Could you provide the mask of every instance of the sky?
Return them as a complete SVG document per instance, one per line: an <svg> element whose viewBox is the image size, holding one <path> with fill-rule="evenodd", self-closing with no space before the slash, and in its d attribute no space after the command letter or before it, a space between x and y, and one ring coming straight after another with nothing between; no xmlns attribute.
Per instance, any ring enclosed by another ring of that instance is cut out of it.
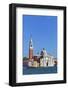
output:
<svg viewBox="0 0 68 90"><path fill-rule="evenodd" d="M38 52L39 54L44 47L47 52L48 53L49 53L54 56L57 57L57 16L44 16L30 15L25 15L23 16L22 17L22 21L23 29L22 27L24 40L22 41L24 45L23 47L24 55L25 56L27 56L28 58L29 52L29 44L30 38L32 35L33 44L34 54L35 56Z"/></svg>

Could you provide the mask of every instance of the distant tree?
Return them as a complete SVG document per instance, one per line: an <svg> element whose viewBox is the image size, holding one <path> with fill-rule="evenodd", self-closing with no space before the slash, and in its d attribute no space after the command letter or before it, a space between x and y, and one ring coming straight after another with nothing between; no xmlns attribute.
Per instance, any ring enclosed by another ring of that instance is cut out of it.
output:
<svg viewBox="0 0 68 90"><path fill-rule="evenodd" d="M23 60L28 60L28 58L27 57L23 57Z"/></svg>

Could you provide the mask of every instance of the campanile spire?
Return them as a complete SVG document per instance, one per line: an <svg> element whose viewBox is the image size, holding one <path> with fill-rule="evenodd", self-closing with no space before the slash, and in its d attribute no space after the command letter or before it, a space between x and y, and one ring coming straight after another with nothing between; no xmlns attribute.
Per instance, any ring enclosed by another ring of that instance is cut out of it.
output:
<svg viewBox="0 0 68 90"><path fill-rule="evenodd" d="M33 46L32 35L31 35L29 43L29 60L32 60L33 58Z"/></svg>
<svg viewBox="0 0 68 90"><path fill-rule="evenodd" d="M32 35L31 35L29 43L29 48L33 49L33 46Z"/></svg>

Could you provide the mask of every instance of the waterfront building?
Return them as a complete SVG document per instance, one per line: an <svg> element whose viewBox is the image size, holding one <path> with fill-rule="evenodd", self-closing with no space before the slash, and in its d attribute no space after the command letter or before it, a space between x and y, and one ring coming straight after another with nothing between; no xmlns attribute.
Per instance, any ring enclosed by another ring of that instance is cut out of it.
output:
<svg viewBox="0 0 68 90"><path fill-rule="evenodd" d="M33 63L32 61L28 61L28 66L31 67L32 67Z"/></svg>
<svg viewBox="0 0 68 90"><path fill-rule="evenodd" d="M38 67L38 62L34 60L33 65L33 67Z"/></svg>
<svg viewBox="0 0 68 90"><path fill-rule="evenodd" d="M43 67L44 66L43 59L44 58L40 58L40 67Z"/></svg>

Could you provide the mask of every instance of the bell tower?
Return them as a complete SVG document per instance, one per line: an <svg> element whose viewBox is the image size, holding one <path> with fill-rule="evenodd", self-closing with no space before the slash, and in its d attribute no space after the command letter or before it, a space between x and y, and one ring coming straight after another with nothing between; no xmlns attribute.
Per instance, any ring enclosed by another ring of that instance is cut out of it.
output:
<svg viewBox="0 0 68 90"><path fill-rule="evenodd" d="M29 46L29 60L32 60L33 58L33 45L32 36L30 37Z"/></svg>

